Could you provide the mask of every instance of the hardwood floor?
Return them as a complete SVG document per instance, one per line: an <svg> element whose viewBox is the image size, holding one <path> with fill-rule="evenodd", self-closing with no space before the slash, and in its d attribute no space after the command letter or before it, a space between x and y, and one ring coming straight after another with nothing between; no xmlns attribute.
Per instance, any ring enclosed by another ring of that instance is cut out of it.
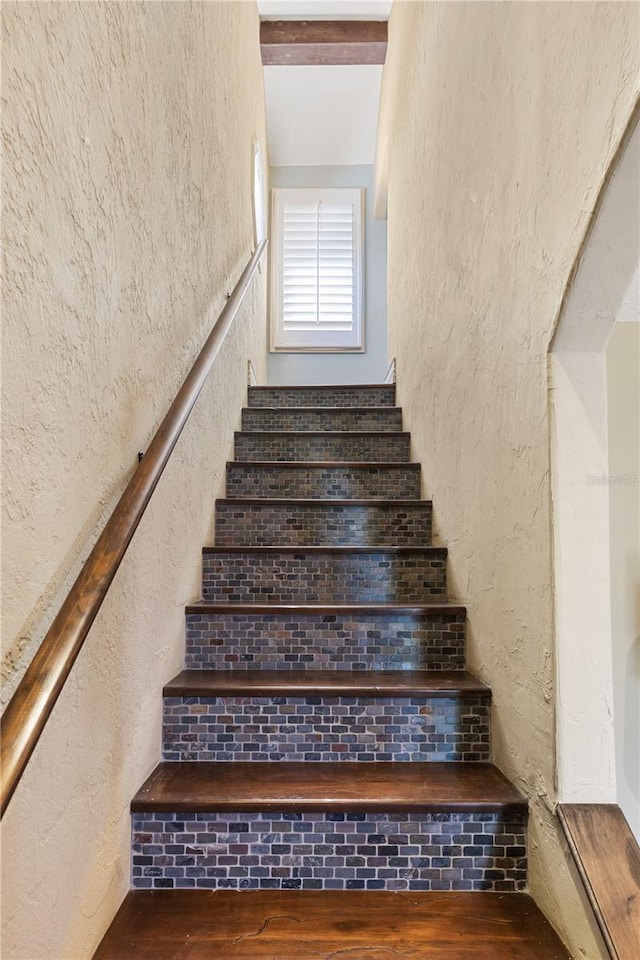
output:
<svg viewBox="0 0 640 960"><path fill-rule="evenodd" d="M226 891L159 891L129 893L93 960L572 960L564 947L534 902L525 894L349 892L341 891L262 891L249 893Z"/></svg>

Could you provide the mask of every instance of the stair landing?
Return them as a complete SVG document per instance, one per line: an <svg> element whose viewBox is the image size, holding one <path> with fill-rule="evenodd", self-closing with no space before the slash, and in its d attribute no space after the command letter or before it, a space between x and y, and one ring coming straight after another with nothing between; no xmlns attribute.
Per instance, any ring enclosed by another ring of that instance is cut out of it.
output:
<svg viewBox="0 0 640 960"><path fill-rule="evenodd" d="M222 960L416 960L572 960L563 945L531 898L523 894L461 893L457 894L323 891L258 891L249 896L233 891L180 891L130 892L94 956L94 960Z"/></svg>

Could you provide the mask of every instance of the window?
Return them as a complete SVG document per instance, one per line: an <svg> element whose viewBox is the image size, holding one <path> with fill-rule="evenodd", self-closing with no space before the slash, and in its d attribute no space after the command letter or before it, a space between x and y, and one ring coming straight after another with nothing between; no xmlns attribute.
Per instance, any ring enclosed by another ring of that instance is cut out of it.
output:
<svg viewBox="0 0 640 960"><path fill-rule="evenodd" d="M363 250L362 217L363 191L359 189L276 189L273 193L271 330L273 350L315 352L363 351Z"/></svg>

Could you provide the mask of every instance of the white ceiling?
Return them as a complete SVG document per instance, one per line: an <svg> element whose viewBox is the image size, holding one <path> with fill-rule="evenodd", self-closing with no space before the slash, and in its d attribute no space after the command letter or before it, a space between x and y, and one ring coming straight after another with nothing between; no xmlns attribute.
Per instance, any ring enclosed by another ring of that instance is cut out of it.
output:
<svg viewBox="0 0 640 960"><path fill-rule="evenodd" d="M382 66L273 66L265 67L266 108L270 163L275 166L294 165L343 165L372 164L374 160Z"/></svg>
<svg viewBox="0 0 640 960"><path fill-rule="evenodd" d="M264 68L265 78L267 124L270 163L275 166L343 165L374 164L382 66L352 65L346 66L269 66ZM258 0L259 14L265 19L388 19L393 0L300 0Z"/></svg>
<svg viewBox="0 0 640 960"><path fill-rule="evenodd" d="M392 4L392 0L308 0L258 0L257 7L262 19L284 19L288 20L301 19L329 19L333 20L340 19L388 19Z"/></svg>

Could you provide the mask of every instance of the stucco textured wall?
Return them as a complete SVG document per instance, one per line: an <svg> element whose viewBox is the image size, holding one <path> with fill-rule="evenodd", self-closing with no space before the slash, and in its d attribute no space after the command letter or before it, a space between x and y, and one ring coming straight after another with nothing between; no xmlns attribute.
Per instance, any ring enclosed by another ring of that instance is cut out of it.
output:
<svg viewBox="0 0 640 960"><path fill-rule="evenodd" d="M389 356L398 358L398 393L414 443L414 458L423 461L428 495L433 497L436 529L449 546L452 593L470 606L469 668L492 684L494 695L494 755L497 763L531 799L530 842L530 889L578 957L599 958L602 948L588 923L553 817L555 761L553 618L546 355L565 286L605 174L638 97L640 7L634 3L400 3L394 4L383 87L380 155L388 172Z"/></svg>
<svg viewBox="0 0 640 960"><path fill-rule="evenodd" d="M5 697L12 691L66 591L169 404L250 255L253 244L251 201L252 138L265 140L263 87L256 8L253 3L19 3L3 3L4 246L6 273L3 308L3 636ZM129 885L129 800L160 756L161 685L180 669L184 653L183 604L197 597L201 545L210 540L214 496L222 490L224 469L245 395L248 358L264 383L266 354L265 270L261 271L235 323L3 822L3 958L21 960L81 960L89 958Z"/></svg>

